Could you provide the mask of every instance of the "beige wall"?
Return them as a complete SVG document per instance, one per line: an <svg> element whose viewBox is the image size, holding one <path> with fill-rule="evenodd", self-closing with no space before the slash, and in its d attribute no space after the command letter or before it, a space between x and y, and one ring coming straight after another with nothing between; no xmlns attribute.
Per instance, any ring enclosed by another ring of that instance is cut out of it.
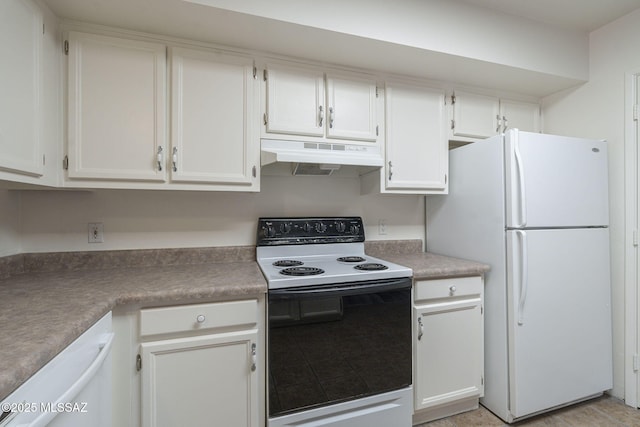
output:
<svg viewBox="0 0 640 427"><path fill-rule="evenodd" d="M602 139L609 141L609 169L611 252L614 340L614 394L622 398L624 391L624 255L625 251L624 216L624 191L625 186L624 167L624 140L625 118L624 112L625 88L625 72L640 72L640 11L636 11L590 34L590 81L579 87L548 97L543 103L544 129L546 133L554 133Z"/></svg>
<svg viewBox="0 0 640 427"><path fill-rule="evenodd" d="M0 189L0 256L14 255L21 252L20 235L19 229L20 219L19 209L20 203L20 196L19 192L11 192L4 189Z"/></svg>
<svg viewBox="0 0 640 427"><path fill-rule="evenodd" d="M424 239L424 197L405 195L361 195L359 178L263 176L261 193L249 194L242 193L102 190L98 191L23 191L21 195L21 224L22 252L33 252L181 247L198 247L255 244L257 219L261 216L353 215L363 217L367 240L402 239ZM104 222L104 244L87 244L87 222ZM387 220L387 235L378 235L378 222L381 218Z"/></svg>

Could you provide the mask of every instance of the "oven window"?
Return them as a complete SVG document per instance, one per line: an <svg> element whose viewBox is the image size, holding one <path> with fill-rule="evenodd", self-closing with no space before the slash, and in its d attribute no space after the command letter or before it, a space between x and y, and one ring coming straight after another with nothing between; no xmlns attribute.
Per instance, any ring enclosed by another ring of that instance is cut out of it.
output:
<svg viewBox="0 0 640 427"><path fill-rule="evenodd" d="M269 417L276 416L404 388L410 385L412 376L411 349L411 283L408 278L402 289L383 290L380 286L374 286L372 291L360 288L356 291L333 292L329 295L306 293L298 295L274 295L269 293L268 319Z"/></svg>

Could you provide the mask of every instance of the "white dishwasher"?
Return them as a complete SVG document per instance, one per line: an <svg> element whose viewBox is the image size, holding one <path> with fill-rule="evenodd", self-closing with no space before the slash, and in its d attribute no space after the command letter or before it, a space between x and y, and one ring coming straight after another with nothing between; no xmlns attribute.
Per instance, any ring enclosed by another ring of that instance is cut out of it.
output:
<svg viewBox="0 0 640 427"><path fill-rule="evenodd" d="M38 427L42 426L55 427L111 427L111 347L113 342L112 319L110 311L5 399L1 404L0 427Z"/></svg>

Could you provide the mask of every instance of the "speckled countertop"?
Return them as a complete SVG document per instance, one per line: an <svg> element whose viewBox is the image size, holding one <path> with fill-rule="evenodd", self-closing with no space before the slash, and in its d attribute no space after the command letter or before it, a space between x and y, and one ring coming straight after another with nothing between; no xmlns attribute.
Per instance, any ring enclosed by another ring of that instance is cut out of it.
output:
<svg viewBox="0 0 640 427"><path fill-rule="evenodd" d="M38 254L26 254L0 258L0 326L3 332L0 337L0 399L1 401L106 313L117 306L128 305L143 307L257 297L265 293L267 285L255 260L255 246L220 248L180 249ZM368 254L411 267L416 279L422 279L482 274L489 269L487 265L422 252L422 241L367 242L366 249Z"/></svg>

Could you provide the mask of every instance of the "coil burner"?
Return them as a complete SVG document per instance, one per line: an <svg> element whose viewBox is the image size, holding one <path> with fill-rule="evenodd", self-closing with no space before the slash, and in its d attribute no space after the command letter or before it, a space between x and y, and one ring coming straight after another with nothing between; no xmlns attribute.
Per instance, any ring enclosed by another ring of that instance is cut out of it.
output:
<svg viewBox="0 0 640 427"><path fill-rule="evenodd" d="M291 276L305 276L318 275L324 273L324 270L319 268L313 267L309 267L300 266L296 267L285 268L279 272L281 274Z"/></svg>

